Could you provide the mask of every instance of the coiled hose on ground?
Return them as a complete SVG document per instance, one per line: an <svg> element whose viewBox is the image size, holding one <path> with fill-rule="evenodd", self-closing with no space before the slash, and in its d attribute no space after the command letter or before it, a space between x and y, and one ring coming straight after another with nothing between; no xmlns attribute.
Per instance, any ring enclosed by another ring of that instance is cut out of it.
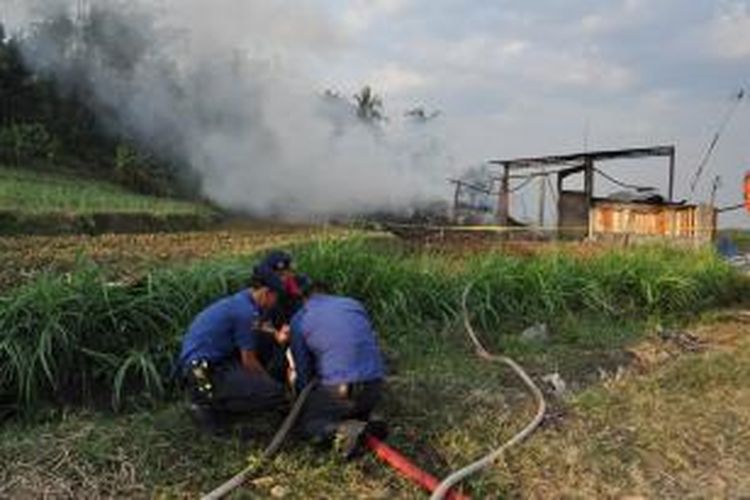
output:
<svg viewBox="0 0 750 500"><path fill-rule="evenodd" d="M285 439L295 423L307 398L316 384L316 380L312 380L305 387L296 399L289 413L275 434L270 443L263 452L260 459L261 463L254 463L249 465L230 479L206 495L202 496L202 500L217 500L222 498L241 485L247 480L251 473L255 472L262 464L273 456L279 450Z"/></svg>
<svg viewBox="0 0 750 500"><path fill-rule="evenodd" d="M527 437L539 426L543 419L546 411L546 403L540 389L522 368L510 358L505 356L492 354L483 346L471 324L467 304L467 298L475 283L471 282L465 288L462 295L462 310L464 327L472 342L479 357L488 361L504 363L510 367L522 380L538 403L538 409L533 419L519 432L492 452L470 464L450 474L440 483L431 496L431 500L442 500L452 487L469 476L490 465L508 449L517 444Z"/></svg>

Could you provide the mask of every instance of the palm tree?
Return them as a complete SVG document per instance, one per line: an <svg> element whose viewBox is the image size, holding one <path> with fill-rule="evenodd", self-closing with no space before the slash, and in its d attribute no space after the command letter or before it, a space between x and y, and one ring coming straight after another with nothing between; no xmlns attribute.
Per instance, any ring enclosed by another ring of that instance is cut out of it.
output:
<svg viewBox="0 0 750 500"><path fill-rule="evenodd" d="M353 95L356 105L356 112L358 117L366 123L371 124L384 120L383 107L382 99L373 92L370 86L365 86L358 94Z"/></svg>

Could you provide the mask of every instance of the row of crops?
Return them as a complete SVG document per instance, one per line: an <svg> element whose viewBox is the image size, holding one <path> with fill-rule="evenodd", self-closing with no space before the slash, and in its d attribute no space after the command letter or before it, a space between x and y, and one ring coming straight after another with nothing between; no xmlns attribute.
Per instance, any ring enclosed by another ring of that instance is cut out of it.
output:
<svg viewBox="0 0 750 500"><path fill-rule="evenodd" d="M393 331L409 331L402 326L445 325L455 321L462 289L469 280L477 283L471 306L481 327L492 331L508 322L525 323L542 320L552 322L569 315L594 314L615 318L657 316L691 313L735 300L746 284L709 251L693 252L656 248L614 251L584 258L555 253L525 259L497 254L475 257L461 263L438 256L408 254L393 246L383 246L365 239L316 242L295 249L299 268L339 292L365 300L388 344ZM136 405L174 392L170 376L181 336L194 315L217 297L233 292L245 284L253 256L155 270L130 283L110 282L105 268L85 263L74 273L43 276L0 297L0 411L17 414L40 408L76 405L115 406Z"/></svg>
<svg viewBox="0 0 750 500"><path fill-rule="evenodd" d="M160 263L184 263L218 257L242 256L265 249L307 242L322 236L331 237L347 237L347 229L306 226L274 226L259 223L251 226L225 230L198 232L117 234L98 235L0 237L0 293L20 283L28 281L29 277L44 271L66 272L72 270L81 259L105 264L109 273L119 277L136 276Z"/></svg>

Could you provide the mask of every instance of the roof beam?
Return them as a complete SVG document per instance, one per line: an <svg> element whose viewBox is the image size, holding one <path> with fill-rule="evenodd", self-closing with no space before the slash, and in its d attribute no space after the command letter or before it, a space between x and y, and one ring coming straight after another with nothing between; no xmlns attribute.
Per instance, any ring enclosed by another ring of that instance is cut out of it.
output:
<svg viewBox="0 0 750 500"><path fill-rule="evenodd" d="M537 168L550 165L573 164L621 159L631 159L649 157L670 157L674 155L675 150L675 146L657 146L653 147L634 148L611 150L604 150L564 155L557 155L536 157L520 158L505 160L491 160L487 163L504 166L510 169Z"/></svg>

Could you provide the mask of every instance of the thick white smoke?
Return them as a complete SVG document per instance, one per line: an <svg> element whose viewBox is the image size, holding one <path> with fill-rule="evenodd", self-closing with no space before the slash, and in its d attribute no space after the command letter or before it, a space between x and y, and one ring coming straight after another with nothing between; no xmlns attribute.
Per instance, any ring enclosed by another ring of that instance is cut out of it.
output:
<svg viewBox="0 0 750 500"><path fill-rule="evenodd" d="M347 100L322 97L322 90L311 75L323 73L327 65L336 65L337 47L347 43L334 24L308 2L273 0L130 0L3 0L11 2L4 13L11 32L33 32L35 23L62 13L73 14L74 22L66 44L60 44L60 37L37 38L25 48L24 54L35 69L52 74L65 86L89 92L101 115L184 164L200 177L203 194L222 206L259 214L280 214L298 217L353 214L376 210L398 210L445 193L448 161L427 130L435 124L407 124L398 119L378 127L357 120ZM97 30L88 33L75 26L91 16L100 16ZM77 46L86 46L86 54L76 54Z"/></svg>

